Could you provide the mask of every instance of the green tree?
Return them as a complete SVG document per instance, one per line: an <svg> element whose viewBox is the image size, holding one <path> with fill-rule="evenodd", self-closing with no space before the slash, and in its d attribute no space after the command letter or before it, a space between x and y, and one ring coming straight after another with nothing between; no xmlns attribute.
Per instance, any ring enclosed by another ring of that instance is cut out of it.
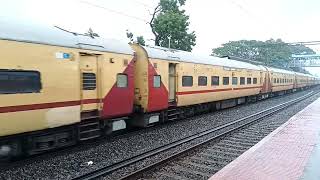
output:
<svg viewBox="0 0 320 180"><path fill-rule="evenodd" d="M275 39L271 39L264 42L263 41L249 40L231 41L222 45L222 47L219 47L212 50L212 55L217 56L233 56L251 60L258 61L262 62L268 65L286 66L291 59L291 54L314 54L315 52L311 49L305 46L301 45L291 45L282 41L281 39L273 40Z"/></svg>
<svg viewBox="0 0 320 180"><path fill-rule="evenodd" d="M138 36L137 35L136 40L135 42L141 45L145 46L145 41L143 36ZM129 42L134 42L134 34L128 30L126 30L126 34L127 38L131 41Z"/></svg>
<svg viewBox="0 0 320 180"><path fill-rule="evenodd" d="M194 31L189 32L189 16L185 15L185 11L179 8L184 5L186 0L160 0L159 4L154 10L152 17L149 24L153 33L155 37L155 45L165 47L169 47L169 43L171 48L178 49L187 51L191 51L193 46L195 46L196 42L196 36Z"/></svg>
<svg viewBox="0 0 320 180"><path fill-rule="evenodd" d="M128 30L126 30L126 34L127 38L131 41L129 42L133 42L134 41L133 36L134 36L133 33Z"/></svg>
<svg viewBox="0 0 320 180"><path fill-rule="evenodd" d="M145 46L145 41L143 36L137 36L136 40L137 38L137 43L141 45Z"/></svg>

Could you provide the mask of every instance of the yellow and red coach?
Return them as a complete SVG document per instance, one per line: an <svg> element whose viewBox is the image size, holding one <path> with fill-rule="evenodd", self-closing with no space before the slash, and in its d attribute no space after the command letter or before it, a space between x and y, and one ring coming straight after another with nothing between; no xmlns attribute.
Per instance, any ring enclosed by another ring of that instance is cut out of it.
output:
<svg viewBox="0 0 320 180"><path fill-rule="evenodd" d="M135 65L135 104L137 108L141 112L141 116L132 122L140 126L146 126L155 122L179 119L187 116L191 116L196 113L229 107L246 102L248 100L267 97L271 89L271 78L267 68L243 62L209 56L198 56L193 53L157 47L143 47L133 43L133 47L137 55L137 61Z"/></svg>
<svg viewBox="0 0 320 180"><path fill-rule="evenodd" d="M107 132L125 128L125 118L132 113L134 97L134 52L128 44L113 40L103 39L93 34L88 33L83 35L74 33L55 27L50 28L42 26L1 21L0 34L0 141L0 151L5 149L8 153L17 154L24 150L21 144L26 144L30 154L53 148L74 144L77 139L84 140L101 136L101 129Z"/></svg>

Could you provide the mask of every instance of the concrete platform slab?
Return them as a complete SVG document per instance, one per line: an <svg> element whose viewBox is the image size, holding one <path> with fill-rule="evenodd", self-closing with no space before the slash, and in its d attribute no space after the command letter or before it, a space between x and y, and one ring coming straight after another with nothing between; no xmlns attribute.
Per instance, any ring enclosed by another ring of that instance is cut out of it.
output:
<svg viewBox="0 0 320 180"><path fill-rule="evenodd" d="M284 124L278 128L258 143L225 167L209 179L211 180L290 180L303 179L307 180L312 179L320 180L320 98L314 102L291 118Z"/></svg>

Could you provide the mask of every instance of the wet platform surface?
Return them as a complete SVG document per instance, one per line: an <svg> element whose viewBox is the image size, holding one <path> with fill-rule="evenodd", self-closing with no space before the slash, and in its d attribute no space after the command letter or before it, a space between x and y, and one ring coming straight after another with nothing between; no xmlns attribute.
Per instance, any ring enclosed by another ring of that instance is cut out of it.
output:
<svg viewBox="0 0 320 180"><path fill-rule="evenodd" d="M308 180L320 180L320 98L298 113L285 123L243 154L214 175L209 180L219 180L223 179L228 180L295 180L299 179Z"/></svg>

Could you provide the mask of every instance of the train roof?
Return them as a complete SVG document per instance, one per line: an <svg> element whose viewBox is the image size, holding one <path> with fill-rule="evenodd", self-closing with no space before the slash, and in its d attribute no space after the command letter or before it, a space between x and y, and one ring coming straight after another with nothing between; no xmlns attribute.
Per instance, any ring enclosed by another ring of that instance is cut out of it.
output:
<svg viewBox="0 0 320 180"><path fill-rule="evenodd" d="M231 60L227 58L222 58L211 56L195 55L194 53L178 50L171 49L155 46L156 47L152 47L146 46L148 47L144 47L146 51L148 54L149 58L160 59L182 62L201 64L212 65L221 66L225 67L242 69L259 70L266 70L261 66L259 66L244 62L233 60Z"/></svg>
<svg viewBox="0 0 320 180"><path fill-rule="evenodd" d="M293 75L296 73L293 71L291 71L283 69L276 68L270 67L267 68L273 72L275 72L285 74L289 74Z"/></svg>
<svg viewBox="0 0 320 180"><path fill-rule="evenodd" d="M134 53L129 44L118 40L110 39L106 39L99 37L94 37L82 35L75 33L69 32L53 26L48 26L37 24L33 24L25 22L20 22L0 19L0 39L5 40L9 40L26 42L59 46L92 50L107 52L111 52L125 54L132 54Z"/></svg>
<svg viewBox="0 0 320 180"><path fill-rule="evenodd" d="M314 77L316 76L314 76L309 74L299 73L301 72L296 72L294 73L301 76Z"/></svg>

